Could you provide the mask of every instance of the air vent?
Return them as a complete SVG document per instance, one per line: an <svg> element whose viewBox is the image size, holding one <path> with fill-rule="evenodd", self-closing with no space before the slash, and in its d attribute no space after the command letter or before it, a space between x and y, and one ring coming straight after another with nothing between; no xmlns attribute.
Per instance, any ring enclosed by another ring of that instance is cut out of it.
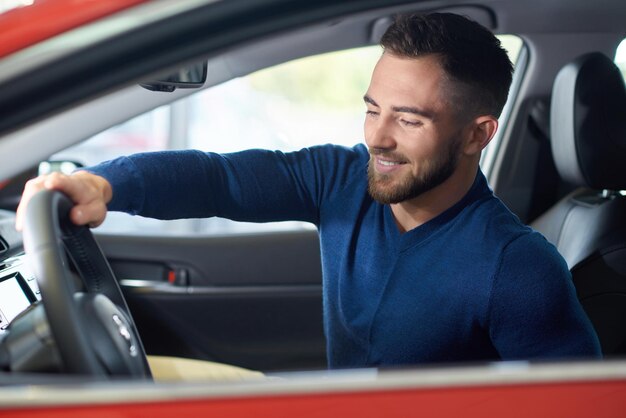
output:
<svg viewBox="0 0 626 418"><path fill-rule="evenodd" d="M0 255L2 255L8 251L9 249L9 247L5 240L1 237L0 238Z"/></svg>

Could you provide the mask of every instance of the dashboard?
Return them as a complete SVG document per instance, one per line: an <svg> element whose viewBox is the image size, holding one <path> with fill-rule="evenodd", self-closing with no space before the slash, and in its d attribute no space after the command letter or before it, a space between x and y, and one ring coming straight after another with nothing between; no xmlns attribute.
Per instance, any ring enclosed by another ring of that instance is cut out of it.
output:
<svg viewBox="0 0 626 418"><path fill-rule="evenodd" d="M35 276L32 274L25 261L25 254L20 255L3 260L0 266L0 333L4 333L10 322L33 303L41 299L40 293Z"/></svg>
<svg viewBox="0 0 626 418"><path fill-rule="evenodd" d="M41 299L40 293L35 276L29 268L24 254L21 234L14 229L15 217L14 212L0 210L0 335L6 333L6 329L13 319L32 304Z"/></svg>

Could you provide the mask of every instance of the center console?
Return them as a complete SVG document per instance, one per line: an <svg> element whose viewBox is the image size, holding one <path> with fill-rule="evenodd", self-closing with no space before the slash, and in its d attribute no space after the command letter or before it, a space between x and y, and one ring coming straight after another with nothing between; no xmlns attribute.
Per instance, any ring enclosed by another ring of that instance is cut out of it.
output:
<svg viewBox="0 0 626 418"><path fill-rule="evenodd" d="M35 278L31 271L29 270L25 261L25 256L23 254L3 260L0 264L0 333L3 333L11 321L20 313L36 301L41 299L40 292Z"/></svg>

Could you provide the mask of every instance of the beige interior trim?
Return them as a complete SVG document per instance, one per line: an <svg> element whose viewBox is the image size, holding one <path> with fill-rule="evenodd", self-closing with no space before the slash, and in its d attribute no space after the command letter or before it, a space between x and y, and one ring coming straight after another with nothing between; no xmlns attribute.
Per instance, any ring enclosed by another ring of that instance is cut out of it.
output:
<svg viewBox="0 0 626 418"><path fill-rule="evenodd" d="M208 380L217 381L240 381L254 379L262 379L265 377L263 373L225 364L206 361L182 358L161 356L156 356L148 355L148 360L154 380L158 382L187 381L204 381Z"/></svg>

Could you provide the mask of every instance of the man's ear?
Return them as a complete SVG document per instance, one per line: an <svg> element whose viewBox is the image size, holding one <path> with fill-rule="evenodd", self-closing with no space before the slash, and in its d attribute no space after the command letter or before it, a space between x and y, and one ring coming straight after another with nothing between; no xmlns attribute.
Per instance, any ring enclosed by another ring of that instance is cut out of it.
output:
<svg viewBox="0 0 626 418"><path fill-rule="evenodd" d="M481 152L484 149L494 136L498 126L498 119L489 115L484 116L480 116L475 119L469 124L467 129L469 130L465 144L464 153L468 155L474 155Z"/></svg>

